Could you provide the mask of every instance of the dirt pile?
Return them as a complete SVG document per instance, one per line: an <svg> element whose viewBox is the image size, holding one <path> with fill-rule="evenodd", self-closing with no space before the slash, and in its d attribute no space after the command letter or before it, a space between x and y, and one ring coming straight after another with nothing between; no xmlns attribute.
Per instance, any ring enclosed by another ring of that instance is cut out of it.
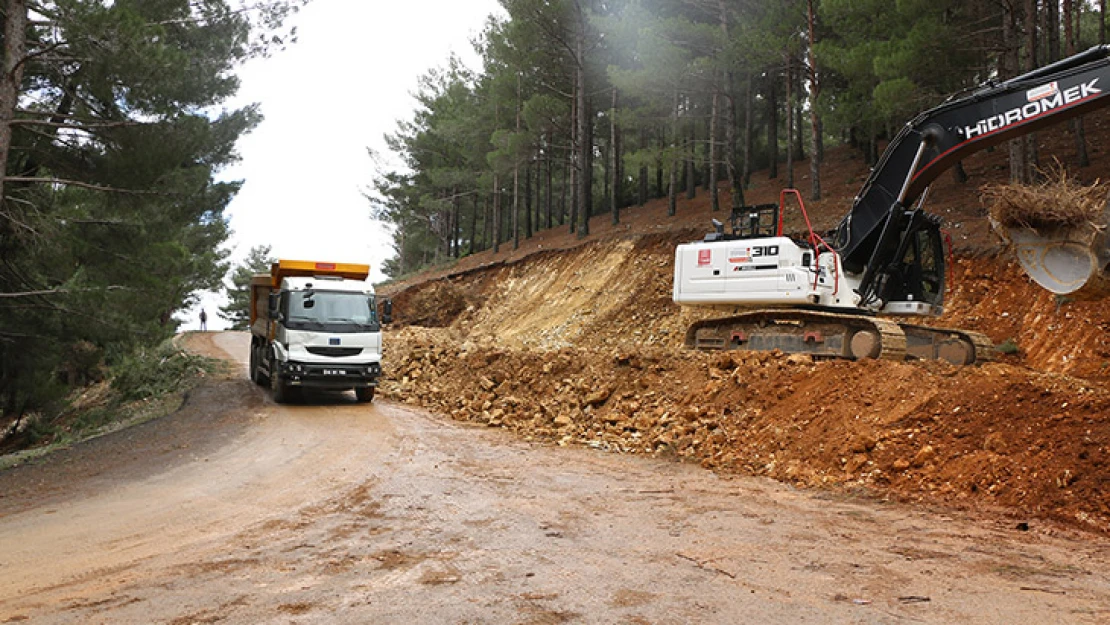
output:
<svg viewBox="0 0 1110 625"><path fill-rule="evenodd" d="M729 352L711 354L646 347L626 349L565 348L548 351L510 349L467 341L449 331L409 328L392 337L388 365L393 374L383 390L385 396L442 412L458 420L511 429L529 438L584 445L615 452L673 455L713 469L763 475L805 486L864 487L902 499L973 506L1002 505L1023 516L1050 517L1110 532L1110 454L1110 394L1101 387L1063 376L1038 373L1002 362L963 369L935 363L813 362L807 356Z"/></svg>

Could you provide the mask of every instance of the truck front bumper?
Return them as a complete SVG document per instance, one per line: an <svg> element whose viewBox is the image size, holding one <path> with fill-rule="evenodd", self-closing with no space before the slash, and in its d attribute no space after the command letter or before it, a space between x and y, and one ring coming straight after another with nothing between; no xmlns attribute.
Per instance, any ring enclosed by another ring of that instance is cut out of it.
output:
<svg viewBox="0 0 1110 625"><path fill-rule="evenodd" d="M354 364L331 364L327 365L287 362L280 365L279 376L281 380L294 387L333 389L344 389L376 387L381 375L380 363Z"/></svg>

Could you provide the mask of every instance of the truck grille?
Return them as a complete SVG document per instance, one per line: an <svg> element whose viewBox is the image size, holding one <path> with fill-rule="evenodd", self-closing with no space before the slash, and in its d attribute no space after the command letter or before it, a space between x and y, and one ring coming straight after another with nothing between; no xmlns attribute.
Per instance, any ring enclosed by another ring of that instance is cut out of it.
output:
<svg viewBox="0 0 1110 625"><path fill-rule="evenodd" d="M307 347L308 352L315 355L331 357L342 357L355 356L361 353L362 348L356 347Z"/></svg>

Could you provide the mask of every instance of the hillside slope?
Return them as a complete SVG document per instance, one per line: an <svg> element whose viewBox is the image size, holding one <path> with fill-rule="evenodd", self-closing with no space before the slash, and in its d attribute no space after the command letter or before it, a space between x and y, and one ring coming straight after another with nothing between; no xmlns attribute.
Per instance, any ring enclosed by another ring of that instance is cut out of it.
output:
<svg viewBox="0 0 1110 625"><path fill-rule="evenodd" d="M944 324L978 330L1000 343L1011 339L1021 351L996 363L962 369L936 363L816 362L800 356L692 353L680 347L686 326L707 313L678 308L670 300L674 244L700 236L710 216L705 197L680 205L680 217L668 222L661 202L632 211L619 228L598 227L584 244L563 233L549 232L500 260L487 253L462 260L451 275L432 274L390 288L400 322L388 338L386 396L438 409L458 419L510 428L526 436L623 452L671 454L720 470L766 475L808 486L867 489L905 499L979 507L1001 506L1015 515L1053 518L1110 532L1110 393L1103 388L1110 377L1110 310L1104 304L1060 301L1031 284L990 241L975 185L998 181L1005 171L1002 153L981 154L964 164L974 179L965 186L946 180L933 191L931 209L947 217L959 246ZM839 217L862 177L858 164L845 153L824 171L831 196L810 208L821 228L831 227ZM1110 165L1099 148L1108 128L1103 117L1088 119L1094 165L1076 175L1092 182ZM1042 158L1068 158L1069 134L1042 135ZM758 185L748 201L772 200L771 184Z"/></svg>

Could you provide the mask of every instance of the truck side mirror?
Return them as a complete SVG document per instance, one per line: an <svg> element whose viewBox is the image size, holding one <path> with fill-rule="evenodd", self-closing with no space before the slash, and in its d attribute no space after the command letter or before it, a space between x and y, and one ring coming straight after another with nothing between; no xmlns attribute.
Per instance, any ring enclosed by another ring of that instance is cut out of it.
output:
<svg viewBox="0 0 1110 625"><path fill-rule="evenodd" d="M392 322L392 303L391 299L386 298L381 301L381 317L382 323L387 324Z"/></svg>
<svg viewBox="0 0 1110 625"><path fill-rule="evenodd" d="M268 316L272 319L276 319L277 313L279 306L279 301L280 293L272 293L269 295L268 308Z"/></svg>

